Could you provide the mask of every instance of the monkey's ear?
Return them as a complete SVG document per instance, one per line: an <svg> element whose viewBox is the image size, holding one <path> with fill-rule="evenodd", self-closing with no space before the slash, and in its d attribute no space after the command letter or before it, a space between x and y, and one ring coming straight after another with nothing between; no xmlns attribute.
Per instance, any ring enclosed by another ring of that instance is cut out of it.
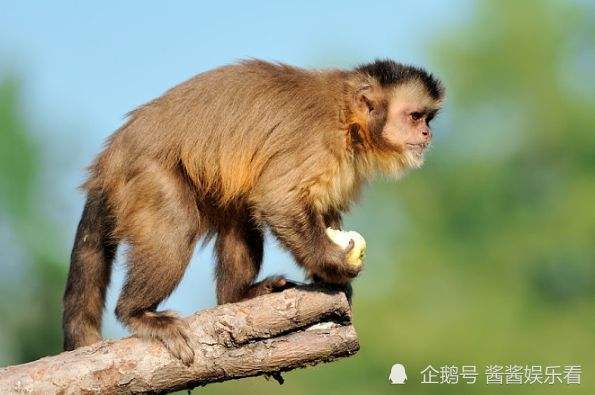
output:
<svg viewBox="0 0 595 395"><path fill-rule="evenodd" d="M362 84L357 88L355 97L356 107L358 110L366 114L373 113L379 107L381 100L381 93L379 88L374 86L366 83Z"/></svg>
<svg viewBox="0 0 595 395"><path fill-rule="evenodd" d="M366 84L358 87L355 98L357 103L360 110L364 110L368 112L374 111L372 110L375 108L369 95L371 88L370 84Z"/></svg>
<svg viewBox="0 0 595 395"><path fill-rule="evenodd" d="M357 85L353 99L354 103L353 120L358 127L350 130L351 140L355 143L362 143L369 140L374 141L381 138L383 128L386 121L386 116L388 103L383 90L380 86L373 82L366 81Z"/></svg>

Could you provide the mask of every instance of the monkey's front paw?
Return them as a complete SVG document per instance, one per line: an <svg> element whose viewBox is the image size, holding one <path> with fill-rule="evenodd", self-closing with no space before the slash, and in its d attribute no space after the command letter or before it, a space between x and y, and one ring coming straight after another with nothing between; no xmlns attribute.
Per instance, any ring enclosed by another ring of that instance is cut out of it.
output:
<svg viewBox="0 0 595 395"><path fill-rule="evenodd" d="M330 282L337 284L344 285L348 283L357 277L363 269L363 262L361 262L357 265L352 264L349 260L349 256L348 254L346 260L347 264L342 265L337 271L331 274L338 280ZM349 254L349 252L346 253Z"/></svg>
<svg viewBox="0 0 595 395"><path fill-rule="evenodd" d="M354 265L350 260L351 251L354 245L354 241L352 240L348 242L346 250L338 247L340 246L336 246L331 250L329 251L319 259L319 263L310 267L310 275L318 277L322 282L337 285L346 285L359 275L363 268L363 264Z"/></svg>

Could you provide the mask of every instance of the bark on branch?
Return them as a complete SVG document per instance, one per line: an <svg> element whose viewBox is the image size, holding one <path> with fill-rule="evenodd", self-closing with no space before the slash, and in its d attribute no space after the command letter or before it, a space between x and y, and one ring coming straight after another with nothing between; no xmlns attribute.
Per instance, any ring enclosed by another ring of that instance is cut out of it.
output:
<svg viewBox="0 0 595 395"><path fill-rule="evenodd" d="M104 341L91 346L45 358L29 363L0 369L0 393L26 392L31 393L69 393L92 392L111 393L162 392L189 388L232 379L267 374L281 380L279 373L355 354L359 348L356 332L351 324L350 307L343 292L310 286L304 286L234 304L224 305L194 314L187 318L192 331L191 344L195 352L194 365L187 367L172 357L160 343L130 337L122 340Z"/></svg>

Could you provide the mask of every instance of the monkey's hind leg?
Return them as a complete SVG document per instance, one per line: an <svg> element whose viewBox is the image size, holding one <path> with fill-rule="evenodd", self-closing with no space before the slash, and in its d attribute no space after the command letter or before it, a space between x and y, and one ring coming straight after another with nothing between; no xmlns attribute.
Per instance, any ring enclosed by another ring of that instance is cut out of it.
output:
<svg viewBox="0 0 595 395"><path fill-rule="evenodd" d="M142 184L142 193L134 196L142 196L143 202L135 202L135 209L124 216L126 221L123 230L127 235L129 245L127 278L116 307L116 315L136 336L160 341L176 357L188 366L194 359L193 349L188 345L187 324L174 313L167 311L156 311L159 304L172 293L179 283L191 258L198 230L198 211L186 194L175 192L176 183L155 184L168 182L162 178L153 176L152 181L144 181L155 188L148 188Z"/></svg>
<svg viewBox="0 0 595 395"><path fill-rule="evenodd" d="M129 254L129 270L124 287L117 304L116 315L135 335L146 338L150 338L161 341L174 356L182 360L186 364L193 362L194 354L188 343L187 330L185 323L173 313L168 311L156 311L157 306L174 291L181 279L191 256L193 246L188 241L188 237L173 228L170 234L165 237L168 242L162 242L159 235L154 234L143 241L142 245L133 246Z"/></svg>

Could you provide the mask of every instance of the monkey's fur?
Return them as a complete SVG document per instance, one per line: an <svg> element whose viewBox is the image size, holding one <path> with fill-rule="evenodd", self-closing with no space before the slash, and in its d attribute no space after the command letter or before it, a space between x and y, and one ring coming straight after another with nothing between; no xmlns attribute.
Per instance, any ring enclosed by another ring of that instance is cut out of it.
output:
<svg viewBox="0 0 595 395"><path fill-rule="evenodd" d="M134 334L159 340L185 364L194 360L183 322L172 313L155 311L160 303L176 288L186 268L197 240L215 237L217 302L228 303L284 288L288 284L282 276L255 283L263 255L263 229L267 226L312 278L328 283L347 284L361 270L346 263L346 254L324 234L327 227L340 228L342 214L357 197L364 182L376 172L398 173L421 164L421 156L431 137L427 123L440 106L444 91L439 81L423 70L384 59L349 71L336 70L312 71L252 59L199 74L130 113L127 122L112 135L92 166L84 187L88 197L76 234L64 299L64 349L71 350L100 340L101 316L117 244L126 242L128 275L117 305L116 315ZM405 119L393 114L393 104L404 98L402 103L415 103L417 109ZM421 111L424 127L418 122Z"/></svg>

